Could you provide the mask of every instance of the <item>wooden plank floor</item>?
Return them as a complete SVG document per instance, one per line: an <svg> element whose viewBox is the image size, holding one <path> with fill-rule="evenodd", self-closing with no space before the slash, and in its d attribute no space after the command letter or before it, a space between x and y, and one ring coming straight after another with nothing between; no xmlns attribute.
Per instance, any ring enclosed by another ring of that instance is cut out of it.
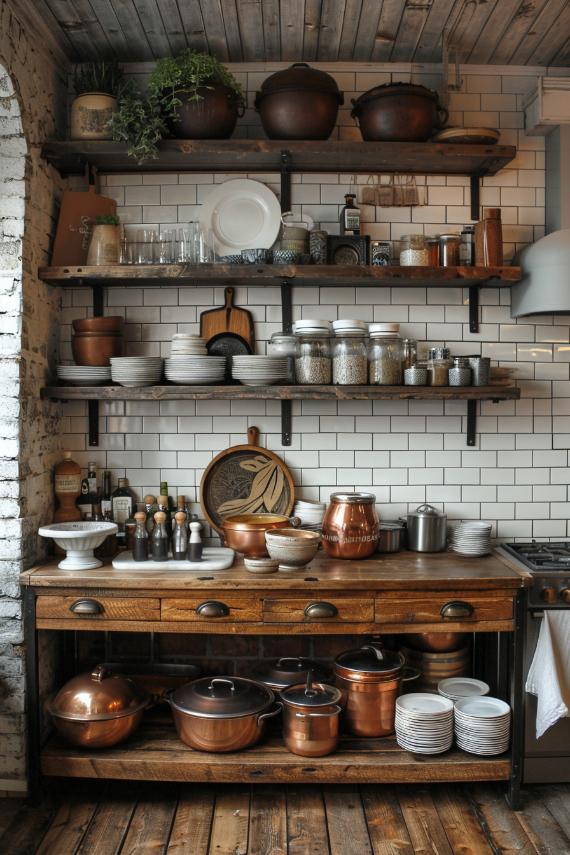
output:
<svg viewBox="0 0 570 855"><path fill-rule="evenodd" d="M514 813L507 806L501 784L407 786L368 785L360 786L224 786L79 782L51 781L41 806L33 807L10 800L0 801L0 852L9 855L185 855L415 855L570 855L570 785L535 786L524 789L522 811Z"/></svg>

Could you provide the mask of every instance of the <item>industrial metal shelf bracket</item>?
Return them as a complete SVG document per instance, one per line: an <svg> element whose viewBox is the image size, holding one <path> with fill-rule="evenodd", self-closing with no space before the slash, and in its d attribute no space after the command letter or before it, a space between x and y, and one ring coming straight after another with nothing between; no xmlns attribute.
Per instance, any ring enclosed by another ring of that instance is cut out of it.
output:
<svg viewBox="0 0 570 855"><path fill-rule="evenodd" d="M469 286L469 328L471 333L479 333L479 290L478 286Z"/></svg>
<svg viewBox="0 0 570 855"><path fill-rule="evenodd" d="M477 411L477 400L467 400L467 446L472 447L476 445L476 433Z"/></svg>
<svg viewBox="0 0 570 855"><path fill-rule="evenodd" d="M470 196L471 218L474 222L480 219L480 174L470 174Z"/></svg>
<svg viewBox="0 0 570 855"><path fill-rule="evenodd" d="M285 333L291 333L293 321L292 314L292 285L290 279L283 279L281 283L282 328ZM292 400L281 400L281 445L285 447L292 445Z"/></svg>
<svg viewBox="0 0 570 855"><path fill-rule="evenodd" d="M292 160L291 153L286 150L281 150L281 209L282 213L287 212L291 210L291 170Z"/></svg>

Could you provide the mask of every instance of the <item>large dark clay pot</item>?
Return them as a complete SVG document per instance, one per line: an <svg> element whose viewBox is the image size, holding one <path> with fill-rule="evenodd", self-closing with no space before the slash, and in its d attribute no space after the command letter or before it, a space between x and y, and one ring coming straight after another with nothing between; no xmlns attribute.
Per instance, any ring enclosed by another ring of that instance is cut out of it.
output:
<svg viewBox="0 0 570 855"><path fill-rule="evenodd" d="M401 83L392 83L375 87L366 92L357 99L353 99L352 117L357 119L363 139L367 141L427 141L433 134L435 129L441 128L447 120L447 111L438 104L438 94L420 85Z"/></svg>
<svg viewBox="0 0 570 855"><path fill-rule="evenodd" d="M173 136L180 139L220 139L229 138L233 133L238 117L243 115L243 103L241 97L233 90L222 84L213 84L212 88L202 87L198 89L200 100L190 100L190 95L182 93L179 97L182 103L177 109L177 116L168 120L168 127Z"/></svg>

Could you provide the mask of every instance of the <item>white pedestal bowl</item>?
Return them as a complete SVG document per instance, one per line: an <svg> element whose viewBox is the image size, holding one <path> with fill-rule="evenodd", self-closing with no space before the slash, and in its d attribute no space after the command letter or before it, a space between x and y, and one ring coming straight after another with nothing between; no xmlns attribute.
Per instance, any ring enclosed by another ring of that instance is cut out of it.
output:
<svg viewBox="0 0 570 855"><path fill-rule="evenodd" d="M58 523L41 527L38 532L40 536L52 538L58 546L66 551L66 557L58 565L59 569L78 570L93 569L102 566L102 562L94 556L94 550L101 545L108 536L114 534L118 531L118 527L115 523L105 522L78 521L74 522Z"/></svg>

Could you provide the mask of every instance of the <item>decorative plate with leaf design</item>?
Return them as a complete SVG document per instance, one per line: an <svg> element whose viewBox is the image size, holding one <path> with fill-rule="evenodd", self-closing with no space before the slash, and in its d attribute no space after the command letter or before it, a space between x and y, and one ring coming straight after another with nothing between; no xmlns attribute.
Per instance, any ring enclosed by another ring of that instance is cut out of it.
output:
<svg viewBox="0 0 570 855"><path fill-rule="evenodd" d="M232 447L216 456L204 472L201 483L201 507L210 524L220 533L223 518L231 515L263 513L290 514L294 503L294 488L291 474L282 460L274 453L258 446L258 430L251 427L248 431L249 444Z"/></svg>

